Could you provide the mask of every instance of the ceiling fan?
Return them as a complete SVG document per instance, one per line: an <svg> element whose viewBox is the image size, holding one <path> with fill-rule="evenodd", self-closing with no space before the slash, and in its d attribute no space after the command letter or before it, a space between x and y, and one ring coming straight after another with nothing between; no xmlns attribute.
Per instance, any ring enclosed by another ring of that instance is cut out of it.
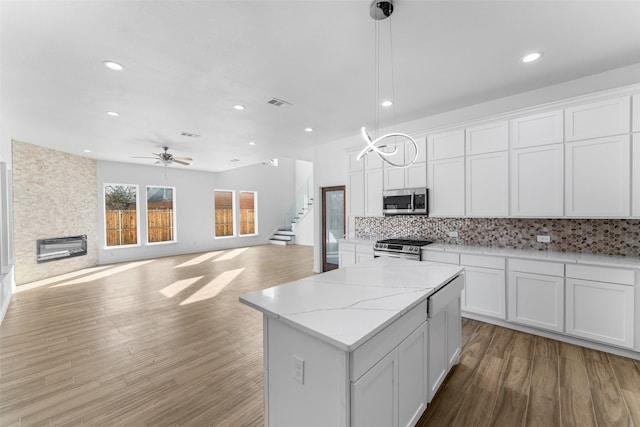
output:
<svg viewBox="0 0 640 427"><path fill-rule="evenodd" d="M135 158L143 158L154 159L157 161L153 164L162 164L166 166L173 163L173 162L184 165L190 165L190 163L193 159L189 157L175 157L170 153L168 151L168 147L163 145L164 152L160 153L152 153L154 157L132 157Z"/></svg>

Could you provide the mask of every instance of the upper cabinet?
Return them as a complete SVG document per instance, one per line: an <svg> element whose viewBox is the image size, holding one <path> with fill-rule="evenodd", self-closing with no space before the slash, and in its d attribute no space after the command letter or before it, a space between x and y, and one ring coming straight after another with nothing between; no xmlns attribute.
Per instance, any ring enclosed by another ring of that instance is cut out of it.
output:
<svg viewBox="0 0 640 427"><path fill-rule="evenodd" d="M510 138L511 148L514 149L559 143L563 142L564 138L563 129L563 110L557 110L548 112L510 120Z"/></svg>
<svg viewBox="0 0 640 427"><path fill-rule="evenodd" d="M565 109L565 138L566 142L627 133L630 131L630 97L627 96L618 98L586 104L576 106Z"/></svg>
<svg viewBox="0 0 640 427"><path fill-rule="evenodd" d="M504 217L508 215L508 152L501 152L473 156L467 156L466 161L466 215L472 217Z"/></svg>
<svg viewBox="0 0 640 427"><path fill-rule="evenodd" d="M429 215L435 217L463 217L465 213L465 160L463 156L453 158L434 161L430 161L428 169L429 175L428 185L429 189Z"/></svg>
<svg viewBox="0 0 640 427"><path fill-rule="evenodd" d="M472 155L503 151L508 149L508 122L502 121L483 125L472 127L466 129L466 149L465 151L467 155Z"/></svg>
<svg viewBox="0 0 640 427"><path fill-rule="evenodd" d="M636 217L640 217L640 134L635 134L631 137L633 138L631 152L632 150L632 184L631 182L632 190L632 216Z"/></svg>
<svg viewBox="0 0 640 427"><path fill-rule="evenodd" d="M637 94L633 96L633 109L632 107L633 115L633 119L632 131L635 132L640 132L640 94Z"/></svg>
<svg viewBox="0 0 640 427"><path fill-rule="evenodd" d="M465 152L465 136L464 129L460 129L454 131L431 135L427 139L427 156L430 161L440 160L445 159L464 156Z"/></svg>
<svg viewBox="0 0 640 427"><path fill-rule="evenodd" d="M628 134L568 143L565 148L566 215L572 217L625 217L630 215L630 182L631 178L630 163L630 137Z"/></svg>
<svg viewBox="0 0 640 427"><path fill-rule="evenodd" d="M348 152L348 173L358 172L362 172L364 169L364 165L365 161L362 159L358 160L357 157L360 152L353 150Z"/></svg>
<svg viewBox="0 0 640 427"><path fill-rule="evenodd" d="M426 158L426 142L425 138L415 138L418 148L417 155L413 144L407 141L399 143L397 147L398 152L388 159L396 164L401 164L410 162L415 159L415 163L405 168L394 167L385 163L384 172L384 189L386 190L421 187L426 187L427 183Z"/></svg>

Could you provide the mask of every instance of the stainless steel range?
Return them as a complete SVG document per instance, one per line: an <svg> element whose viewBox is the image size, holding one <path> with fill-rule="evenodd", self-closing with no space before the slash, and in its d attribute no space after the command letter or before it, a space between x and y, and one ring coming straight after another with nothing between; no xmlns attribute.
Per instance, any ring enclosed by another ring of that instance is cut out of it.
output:
<svg viewBox="0 0 640 427"><path fill-rule="evenodd" d="M433 243L432 241L426 240L400 239L384 239L376 242L374 246L374 257L382 257L382 256L406 259L415 260L421 260L421 247Z"/></svg>

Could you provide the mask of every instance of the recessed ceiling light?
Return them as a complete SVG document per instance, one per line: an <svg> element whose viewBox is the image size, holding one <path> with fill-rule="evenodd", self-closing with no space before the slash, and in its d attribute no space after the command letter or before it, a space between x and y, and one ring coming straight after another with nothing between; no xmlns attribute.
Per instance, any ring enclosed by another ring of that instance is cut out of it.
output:
<svg viewBox="0 0 640 427"><path fill-rule="evenodd" d="M103 62L104 66L112 70L116 71L120 71L124 70L124 66L121 64L114 61L106 60L104 61Z"/></svg>
<svg viewBox="0 0 640 427"><path fill-rule="evenodd" d="M234 109L240 111L245 109L246 108L245 106L240 104L237 104L233 106Z"/></svg>
<svg viewBox="0 0 640 427"><path fill-rule="evenodd" d="M528 63L533 62L539 59L542 55L542 53L538 52L532 52L523 57L521 60L524 63Z"/></svg>
<svg viewBox="0 0 640 427"><path fill-rule="evenodd" d="M393 105L392 101L386 100L381 103L381 105L384 107L388 107L392 105Z"/></svg>
<svg viewBox="0 0 640 427"><path fill-rule="evenodd" d="M120 115L120 114L114 111L107 111L106 114L110 116L117 117Z"/></svg>
<svg viewBox="0 0 640 427"><path fill-rule="evenodd" d="M91 150L89 149L84 149L83 152L86 153L91 153Z"/></svg>
<svg viewBox="0 0 640 427"><path fill-rule="evenodd" d="M308 127L304 129L306 133L307 132L313 132L313 128L309 127Z"/></svg>
<svg viewBox="0 0 640 427"><path fill-rule="evenodd" d="M254 146L256 143L253 141L251 141L247 144Z"/></svg>

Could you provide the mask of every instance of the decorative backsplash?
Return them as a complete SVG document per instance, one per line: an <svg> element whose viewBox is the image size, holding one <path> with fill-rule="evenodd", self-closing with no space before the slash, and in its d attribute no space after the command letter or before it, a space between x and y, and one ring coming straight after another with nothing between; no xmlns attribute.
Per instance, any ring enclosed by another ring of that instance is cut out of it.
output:
<svg viewBox="0 0 640 427"><path fill-rule="evenodd" d="M428 239L440 243L458 244L567 252L614 255L640 257L640 220L622 219L524 219L502 218L432 218L424 216L400 215L383 217L355 217L355 237L360 238L374 239L403 237ZM538 243L535 237L539 235L548 235L551 239L551 243ZM447 234L452 231L458 231L458 238L452 238Z"/></svg>

